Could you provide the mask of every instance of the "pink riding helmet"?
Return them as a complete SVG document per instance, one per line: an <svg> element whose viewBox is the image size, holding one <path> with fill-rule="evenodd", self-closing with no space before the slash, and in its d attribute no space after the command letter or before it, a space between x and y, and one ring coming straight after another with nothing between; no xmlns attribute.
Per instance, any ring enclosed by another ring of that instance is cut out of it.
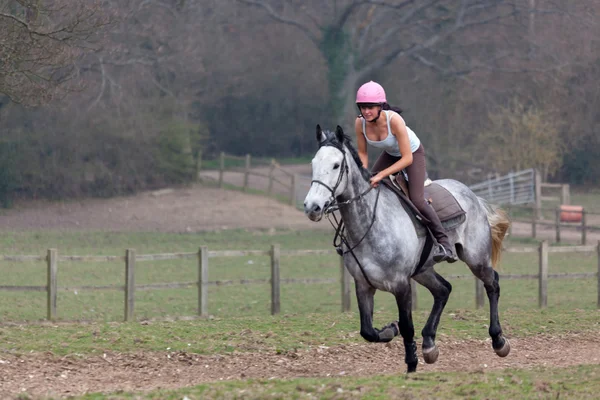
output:
<svg viewBox="0 0 600 400"><path fill-rule="evenodd" d="M387 102L384 88L379 84L373 81L369 81L361 86L358 90L356 96L356 103L358 104L362 103L381 104Z"/></svg>

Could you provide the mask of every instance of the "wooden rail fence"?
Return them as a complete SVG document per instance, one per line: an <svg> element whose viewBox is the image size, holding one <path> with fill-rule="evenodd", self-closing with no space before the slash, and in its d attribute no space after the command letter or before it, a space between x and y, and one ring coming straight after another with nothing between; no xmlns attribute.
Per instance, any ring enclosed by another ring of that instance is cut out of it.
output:
<svg viewBox="0 0 600 400"><path fill-rule="evenodd" d="M563 211L560 207L552 208L548 207L544 208L537 208L537 206L519 206L512 205L506 207L509 211L516 210L523 210L529 212L531 209L531 218L511 218L512 222L531 223L531 238L538 238L538 226L550 226L554 228L555 232L555 242L559 243L563 240L561 233L566 229L577 229L580 233L580 241L581 245L587 245L589 231L600 231L600 226L588 225L588 216L593 215L598 215L598 213L589 212L584 209L581 210L581 222L562 222L560 216ZM543 220L538 217L543 210L554 214L553 220Z"/></svg>
<svg viewBox="0 0 600 400"><path fill-rule="evenodd" d="M550 183L542 182L541 174L536 169L535 178L535 206L536 218L541 219L542 201L560 201L559 205L560 204L566 205L570 204L570 184ZM543 190L546 189L560 189L560 196L552 196L544 195Z"/></svg>
<svg viewBox="0 0 600 400"><path fill-rule="evenodd" d="M14 255L0 255L0 261L18 262L45 261L47 265L47 286L0 286L0 291L47 291L47 319L55 320L57 316L57 300L59 291L105 290L109 289L124 291L124 321L134 320L135 302L135 291L171 288L187 288L196 286L198 290L198 315L205 317L209 315L208 306L208 287L212 285L260 284L271 283L271 315L280 313L280 285L292 283L312 284L337 283L337 279L330 278L280 279L280 256L298 256L335 254L334 250L282 250L278 244L273 244L270 250L228 250L218 251L210 250L205 246L200 247L198 252L181 253L149 254L137 255L134 249L127 249L124 256L60 256L57 249L48 249L46 256ZM593 246L572 246L550 247L547 241L542 241L538 247L508 248L503 250L510 253L539 253L539 269L537 274L500 274L501 279L537 279L539 290L538 296L540 308L546 308L548 295L547 291L548 279L585 279L596 278L598 290L597 307L600 308L600 244ZM125 284L96 286L91 285L74 287L59 287L57 277L58 269L60 261L99 262L125 262ZM198 259L198 281L162 283L135 285L135 267L137 262L142 262L175 259ZM243 256L271 256L271 279L246 279L209 281L209 259L217 257L240 257ZM567 253L569 252L594 252L598 255L597 272L581 273L560 273L550 274L548 270L548 253ZM342 312L350 311L352 286L351 277L340 258L340 275ZM475 301L477 309L483 307L485 300L485 291L482 283L470 274L444 276L448 279L475 279ZM413 307L417 308L416 285L413 280L412 285Z"/></svg>
<svg viewBox="0 0 600 400"><path fill-rule="evenodd" d="M250 176L254 176L264 178L267 182L266 192L270 197L279 192L289 198L289 204L296 206L297 188L297 175L286 170L280 167L274 159L271 159L268 165L268 172L258 172L255 168L261 164L265 166L264 160L257 165L252 166L252 159L250 153L243 157L230 155L221 152L219 158L218 185L221 189L225 183L224 174L227 172L234 172L243 173L243 181L242 190L247 191L250 187ZM226 167L226 160L233 160L238 162L243 161L245 167ZM274 184L280 185L281 189L275 191Z"/></svg>

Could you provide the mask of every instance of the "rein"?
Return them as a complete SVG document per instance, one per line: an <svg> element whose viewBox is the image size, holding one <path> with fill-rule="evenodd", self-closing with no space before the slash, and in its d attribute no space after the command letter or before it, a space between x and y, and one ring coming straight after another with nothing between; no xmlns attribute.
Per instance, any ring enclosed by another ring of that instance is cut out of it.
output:
<svg viewBox="0 0 600 400"><path fill-rule="evenodd" d="M344 172L348 175L348 169L345 152L340 148L333 146L339 150L344 154L340 173L337 181L332 188L320 180L312 180L310 184L315 183L322 185L330 191L332 200L330 204L326 205L324 212L329 222L335 230L333 245L340 256L350 253L358 265L364 277L370 286L374 287L370 281L362 265L356 256L353 250L362 242L370 231L376 219L376 213L380 191L380 186L377 186L377 191L376 198L372 214L372 218L368 228L359 241L353 246L350 245L344 233L345 228L343 220L336 217L335 212L361 198L371 191L374 188L371 186L363 192L352 198L342 202L337 202L335 198L335 193L343 178ZM348 248L345 252L342 248L342 243ZM333 216L333 223L330 216Z"/></svg>
<svg viewBox="0 0 600 400"><path fill-rule="evenodd" d="M368 228L361 238L354 246L350 246L344 234L345 227L342 219L338 220L334 212L338 210L343 206L347 205L368 193L373 188L371 187L359 195L345 202L330 206L325 212L326 215L329 221L335 230L335 234L333 244L339 254L342 255L349 252L354 256L353 250L362 242L371 229L375 221L375 215L378 203L380 190L378 185L375 203L373 210L373 216ZM342 242L349 248L344 252L341 247ZM334 223L332 222L330 216L333 216ZM341 242L337 242L338 237Z"/></svg>

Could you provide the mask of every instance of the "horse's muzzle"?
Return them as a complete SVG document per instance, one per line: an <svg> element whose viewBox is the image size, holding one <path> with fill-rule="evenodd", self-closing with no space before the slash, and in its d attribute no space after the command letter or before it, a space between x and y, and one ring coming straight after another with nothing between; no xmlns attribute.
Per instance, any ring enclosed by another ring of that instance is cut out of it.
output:
<svg viewBox="0 0 600 400"><path fill-rule="evenodd" d="M326 202L326 203L323 208L319 205L314 203L309 205L305 203L304 206L304 211L308 218L313 221L317 222L321 220L323 218L324 210L328 207L330 202Z"/></svg>

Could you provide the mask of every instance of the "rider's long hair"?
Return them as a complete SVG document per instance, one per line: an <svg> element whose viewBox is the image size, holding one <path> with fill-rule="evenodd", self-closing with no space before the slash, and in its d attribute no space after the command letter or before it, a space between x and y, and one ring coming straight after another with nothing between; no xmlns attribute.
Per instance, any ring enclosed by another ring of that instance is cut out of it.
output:
<svg viewBox="0 0 600 400"><path fill-rule="evenodd" d="M404 111L401 108L397 107L391 106L386 102L382 104L382 109L385 110L390 110L395 112L399 114L400 114Z"/></svg>

